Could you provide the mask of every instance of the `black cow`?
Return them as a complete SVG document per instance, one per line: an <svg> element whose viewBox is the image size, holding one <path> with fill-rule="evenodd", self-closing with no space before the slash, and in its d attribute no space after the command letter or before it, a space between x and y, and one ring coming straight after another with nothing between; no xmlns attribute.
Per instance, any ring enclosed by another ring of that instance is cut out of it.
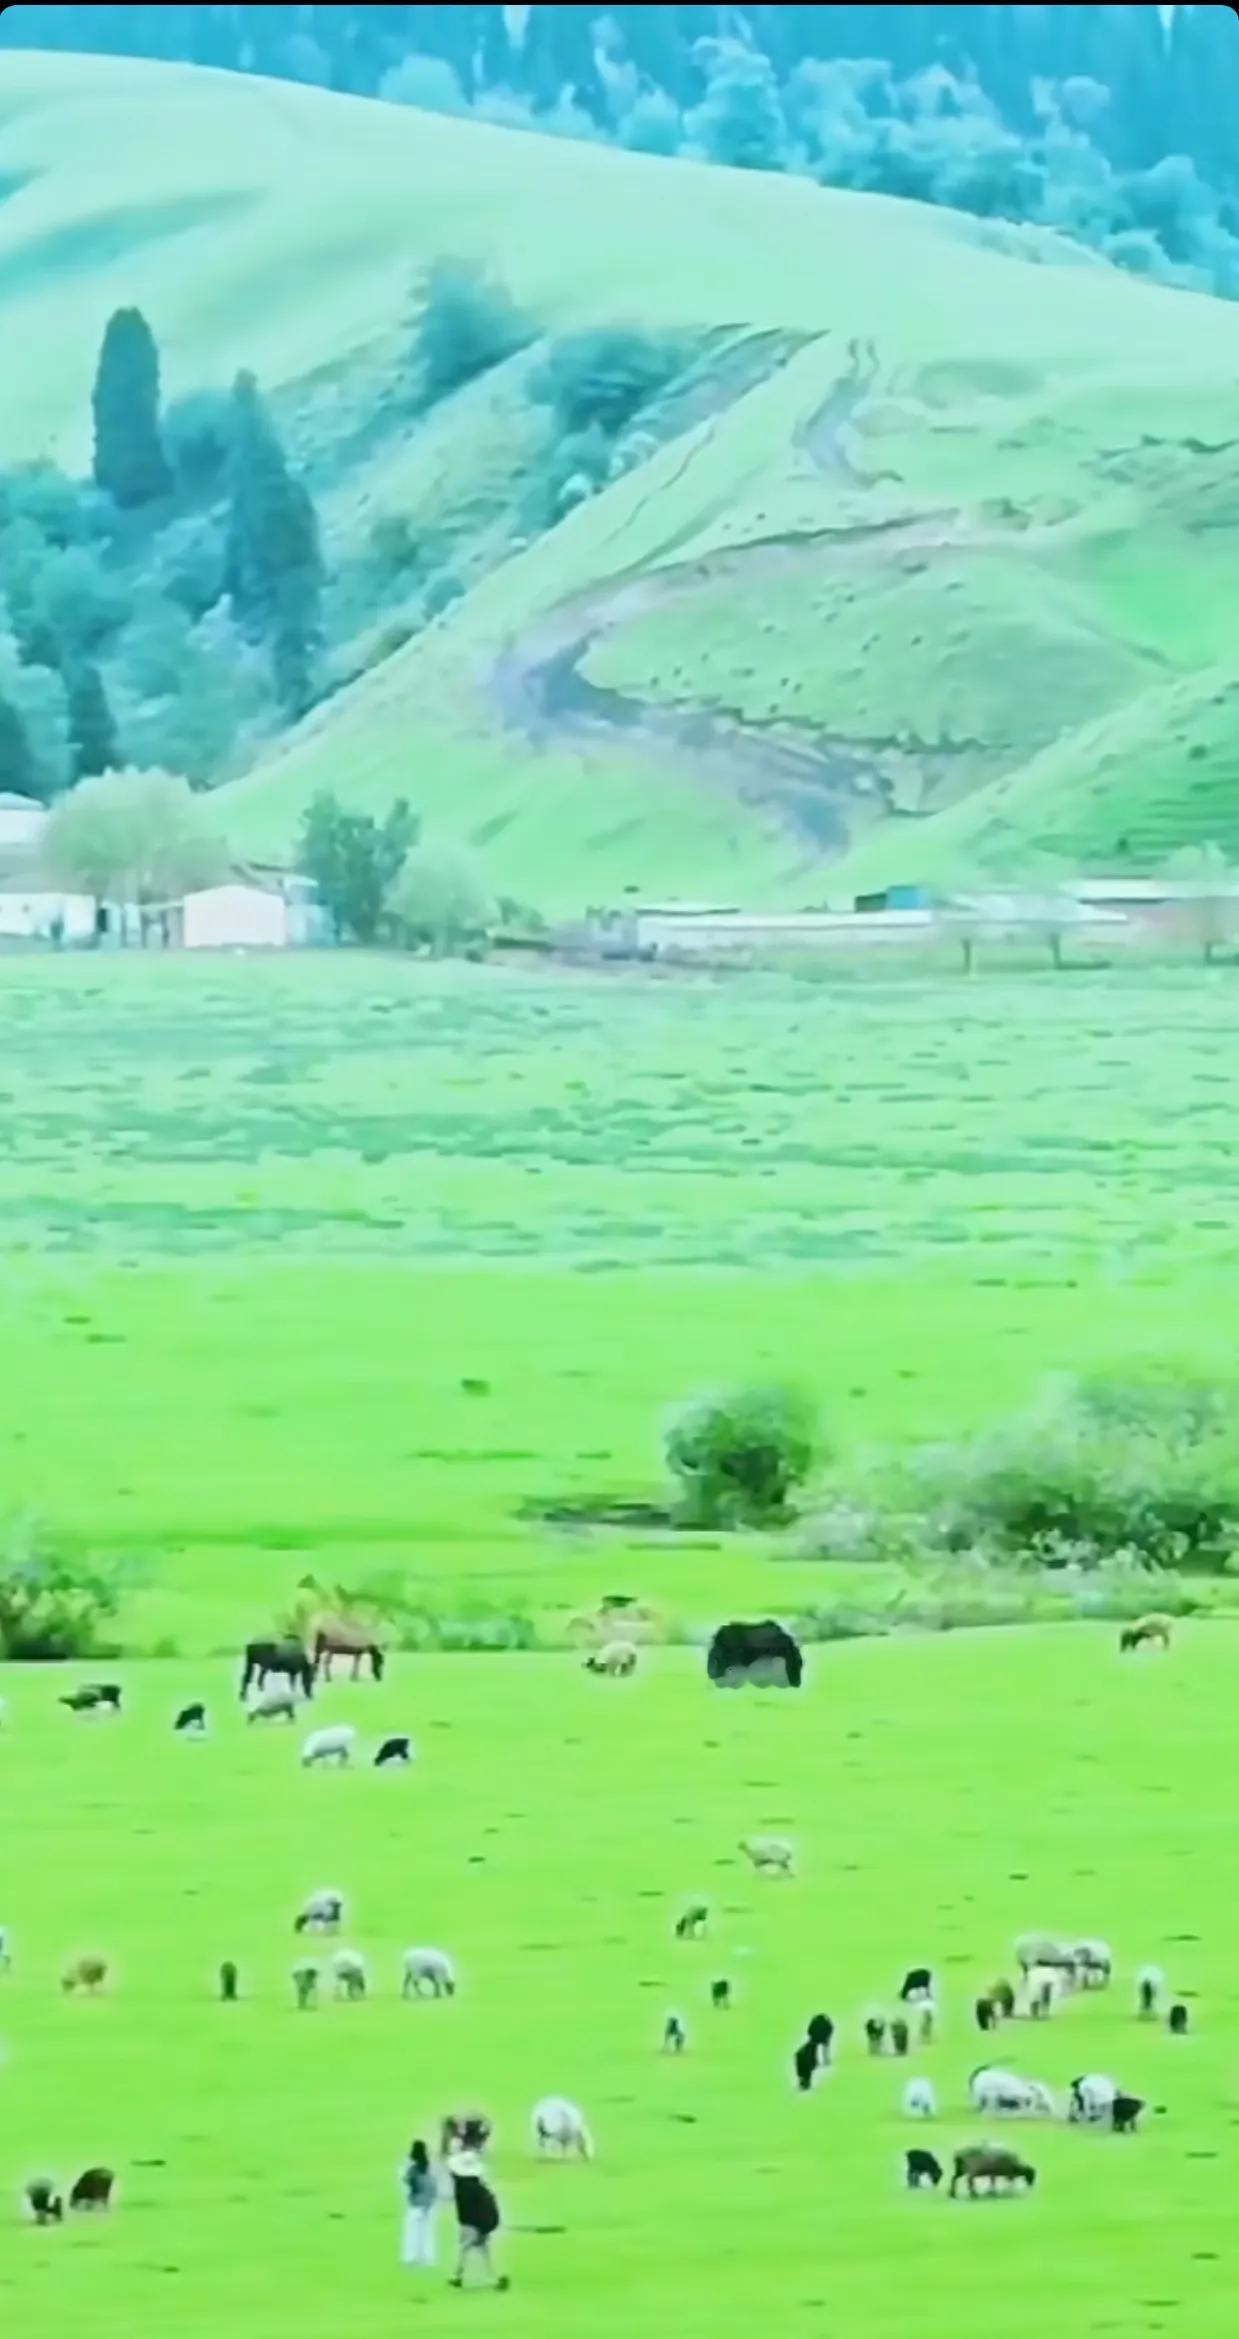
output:
<svg viewBox="0 0 1239 2339"><path fill-rule="evenodd" d="M303 1646L298 1642L269 1639L253 1641L246 1645L240 1695L245 1698L253 1682L261 1689L269 1674L284 1676L308 1699L313 1695L315 1669Z"/></svg>
<svg viewBox="0 0 1239 2339"><path fill-rule="evenodd" d="M707 1659L708 1678L717 1686L732 1688L745 1685L799 1688L803 1677L804 1666L802 1654L793 1636L773 1619L752 1623L735 1621L722 1625L713 1636Z"/></svg>

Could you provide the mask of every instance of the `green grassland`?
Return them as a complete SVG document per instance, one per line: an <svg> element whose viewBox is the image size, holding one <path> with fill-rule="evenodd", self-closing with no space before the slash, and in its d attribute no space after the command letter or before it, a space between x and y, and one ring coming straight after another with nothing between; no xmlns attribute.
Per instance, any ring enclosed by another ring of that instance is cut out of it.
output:
<svg viewBox="0 0 1239 2339"><path fill-rule="evenodd" d="M327 782L369 806L409 792L434 828L476 845L499 886L553 910L635 887L791 902L885 877L1127 857L1151 865L1192 839L1236 844L1232 647L1221 617L1237 519L1239 318L1232 305L1151 289L1040 238L1035 267L973 221L798 181L655 160L188 68L13 53L0 95L0 298L7 344L23 351L0 383L0 446L8 458L47 452L80 466L93 351L110 308L137 300L158 332L170 395L255 367L319 496L330 557L348 564L375 518L402 515L453 535L466 598L401 650L362 624L346 673L373 663L228 792L228 818L239 847L286 850L309 792ZM698 337L698 372L651 453L533 542L521 543L519 494L538 458L527 352L416 423L394 398L411 275L443 253L485 260L550 334L610 322Z"/></svg>
<svg viewBox="0 0 1239 2339"><path fill-rule="evenodd" d="M553 1656L400 1662L382 1689L333 1687L321 1712L355 1721L367 1749L386 1728L413 1728L422 1757L410 1775L302 1773L294 1733L242 1725L230 1667L137 1667L121 1723L78 1724L52 1704L61 1681L23 1672L0 1748L5 1834L3 1911L16 1961L0 1984L0 2188L8 2200L33 2168L117 2167L122 2195L112 2219L43 2234L0 2220L0 2286L10 2327L60 2339L87 2323L106 2338L173 2325L189 2339L235 2328L283 2339L491 2322L517 2333L746 2332L759 2314L788 2330L1042 2339L1045 2329L1230 2332L1232 2066L1239 2023L1230 1941L1228 1792L1236 1755L1232 1633L1188 1626L1168 1661L1120 1664L1109 1632L972 1635L816 1652L808 1687L794 1700L717 1696L687 1653L660 1652L635 1684L599 1684ZM902 2150L913 2142L948 2151L979 2134L964 2089L985 2048L971 2026L972 1996L1008 1965L1013 1934L1047 1922L1112 1936L1121 1966L1114 1988L1003 2037L999 2054L1063 2090L1075 2072L1107 2069L1163 2110L1135 2140L1021 2122L1015 2136L1041 2177L1032 2200L969 2205L902 2192ZM449 2300L442 2279L398 2270L395 2168L409 2138L463 2099L490 2108L513 2291L507 2302ZM291 1916L308 1889L342 1886L375 1986L367 2004L293 2012ZM945 2017L941 2040L909 2065L864 2058L859 2022L923 1958L938 1970ZM583 2102L599 2143L592 2166L537 2167L526 2126L536 2096L561 2089ZM1192 1999L1196 2034L1181 2043L1133 2019L1131 1973L1153 1956ZM401 1950L414 1939L450 1946L463 1978L454 2003L405 2007L395 1993ZM839 2023L838 2067L807 2100L791 2093L788 2056L808 2015L822 2007ZM789 1884L755 1882L736 1855L739 1834L766 1825L796 1836L803 1876ZM87 1948L111 1956L115 1980L97 2003L60 1994L61 1962ZM943 2114L928 2132L900 2119L898 2094L909 2068L932 2075ZM704 1891L718 1910L712 1940L694 1948L669 1938L681 1898ZM215 1724L206 1744L173 1744L169 1719L183 1696L207 1695ZM688 2016L691 2050L676 2063L656 2051L665 2010ZM213 2002L220 1958L240 1962L244 2003ZM735 2009L713 2016L707 1986L716 1973L733 1978Z"/></svg>

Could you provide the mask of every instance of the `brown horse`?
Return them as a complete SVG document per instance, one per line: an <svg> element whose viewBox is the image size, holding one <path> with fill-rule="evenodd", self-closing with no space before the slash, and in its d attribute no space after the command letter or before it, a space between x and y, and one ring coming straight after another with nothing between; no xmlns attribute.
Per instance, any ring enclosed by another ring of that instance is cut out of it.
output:
<svg viewBox="0 0 1239 2339"><path fill-rule="evenodd" d="M382 1679L385 1663L384 1653L374 1637L372 1629L362 1621L341 1615L327 1614L315 1618L311 1647L314 1673L330 1681L333 1661L337 1656L351 1660L353 1681L358 1679L363 1661L368 1661L372 1677L376 1682Z"/></svg>

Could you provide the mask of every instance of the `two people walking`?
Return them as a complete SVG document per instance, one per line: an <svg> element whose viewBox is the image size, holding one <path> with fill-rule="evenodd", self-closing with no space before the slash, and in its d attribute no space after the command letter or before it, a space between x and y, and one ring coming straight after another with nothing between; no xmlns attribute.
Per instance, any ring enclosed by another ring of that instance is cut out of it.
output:
<svg viewBox="0 0 1239 2339"><path fill-rule="evenodd" d="M487 2178L480 2149L464 2140L451 2143L442 2166L452 2198L458 2232L458 2255L452 2286L462 2289L473 2272L500 2291L509 2288L508 2276L495 2273L491 2246L502 2222L498 2202ZM415 2139L400 2173L405 2206L401 2248L401 2263L408 2268L433 2268L436 2263L436 2219L444 2188L423 2141Z"/></svg>

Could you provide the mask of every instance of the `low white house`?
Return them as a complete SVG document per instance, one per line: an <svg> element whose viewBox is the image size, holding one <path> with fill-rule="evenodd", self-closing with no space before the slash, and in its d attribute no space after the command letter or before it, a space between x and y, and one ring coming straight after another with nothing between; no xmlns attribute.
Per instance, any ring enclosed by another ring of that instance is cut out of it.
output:
<svg viewBox="0 0 1239 2339"><path fill-rule="evenodd" d="M184 948L283 948L301 937L295 931L298 907L277 890L236 880L186 895L181 906L180 942Z"/></svg>
<svg viewBox="0 0 1239 2339"><path fill-rule="evenodd" d="M90 896L38 890L26 891L0 888L0 938L11 940L61 942L75 944L89 942L95 934L96 905Z"/></svg>

